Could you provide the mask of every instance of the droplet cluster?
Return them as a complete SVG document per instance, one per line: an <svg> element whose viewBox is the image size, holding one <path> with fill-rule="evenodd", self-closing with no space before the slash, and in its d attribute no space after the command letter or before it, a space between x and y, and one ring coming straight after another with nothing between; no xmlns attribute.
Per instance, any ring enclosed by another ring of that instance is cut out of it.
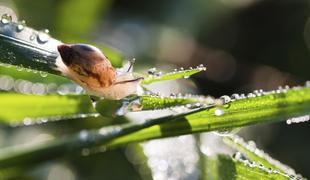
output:
<svg viewBox="0 0 310 180"><path fill-rule="evenodd" d="M258 149L254 141L245 142L242 138L236 135L232 135L228 137L233 140L233 142L245 148L249 151L253 153L257 156L268 161L268 162L284 172L288 174L293 175L297 177L296 172L290 167L281 163L280 161L274 159L262 150Z"/></svg>
<svg viewBox="0 0 310 180"><path fill-rule="evenodd" d="M287 120L286 119L286 123L290 125L291 124L295 123L299 123L306 122L310 120L310 115L303 115L305 116L294 117Z"/></svg>
<svg viewBox="0 0 310 180"><path fill-rule="evenodd" d="M82 87L76 85L71 83L62 84L58 85L55 83L50 83L46 84L37 82L32 82L27 80L19 79L15 79L10 76L6 75L0 75L0 90L7 91L13 91L25 94L35 94L39 95L50 94L54 94L56 93L61 95L74 94L81 94L85 93Z"/></svg>
<svg viewBox="0 0 310 180"><path fill-rule="evenodd" d="M206 66L205 68L202 64L200 65L195 68L190 67L190 68L185 70L185 69L181 67L180 69L174 69L172 72L166 73L165 74L160 71L159 72L156 68L152 68L148 69L148 74L151 76L160 77L164 75L166 76L166 75L183 74L187 74L185 73L190 72L194 70L203 71L207 70L206 69ZM184 75L183 78L189 78L189 75Z"/></svg>
<svg viewBox="0 0 310 180"><path fill-rule="evenodd" d="M93 117L95 118L100 116L100 114L98 113L82 113L82 114L64 115L57 115L46 117L33 118L29 117L25 117L21 123L19 122L12 122L10 125L13 127L26 126L33 125L37 125L46 123L50 122L54 122L71 119L89 118Z"/></svg>

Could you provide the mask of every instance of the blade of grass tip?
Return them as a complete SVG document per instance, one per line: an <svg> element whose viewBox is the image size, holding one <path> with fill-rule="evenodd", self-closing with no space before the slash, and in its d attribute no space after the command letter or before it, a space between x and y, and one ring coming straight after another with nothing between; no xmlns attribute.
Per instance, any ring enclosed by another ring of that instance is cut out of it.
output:
<svg viewBox="0 0 310 180"><path fill-rule="evenodd" d="M239 160L236 160L227 155L219 154L220 155L213 156L209 156L205 158L206 163L206 169L205 167L204 172L206 179L234 179L238 180L247 179L255 180L268 179L287 180L291 178L287 175L277 171L271 171L267 168L263 166L259 166L256 164L247 160L243 161Z"/></svg>
<svg viewBox="0 0 310 180"><path fill-rule="evenodd" d="M205 110L208 107L202 107L190 111L149 120L141 123L131 123L119 125L104 127L98 130L84 130L74 135L38 144L25 146L20 146L10 147L0 150L0 168L5 168L14 166L19 165L37 163L52 159L58 158L66 154L70 154L81 151L84 148L89 148L105 144L114 138L119 137L139 130L148 127L176 119L176 118L191 114Z"/></svg>
<svg viewBox="0 0 310 180"><path fill-rule="evenodd" d="M10 64L36 70L57 74L60 73L56 71L52 68L55 66L56 59L59 55L57 51L57 47L61 42L49 36L47 32L37 31L33 29L20 24L16 22L9 21L6 23L0 23L0 58L2 63Z"/></svg>
<svg viewBox="0 0 310 180"><path fill-rule="evenodd" d="M150 69L148 73L149 73L149 77L148 75L141 83L143 85L145 85L153 83L162 81L171 80L182 78L187 78L192 75L206 70L206 68L202 65L200 65L193 69L182 70L184 69L178 70L174 70L176 71L164 74L163 75L160 71L159 73L155 68Z"/></svg>
<svg viewBox="0 0 310 180"><path fill-rule="evenodd" d="M246 156L250 160L263 165L268 168L272 168L272 169L280 171L283 173L291 174L296 175L295 171L290 167L286 165L281 163L280 161L274 159L262 150L258 149L253 141L246 142L240 137L236 135L230 135L232 136L223 137L224 142L230 146L234 148Z"/></svg>

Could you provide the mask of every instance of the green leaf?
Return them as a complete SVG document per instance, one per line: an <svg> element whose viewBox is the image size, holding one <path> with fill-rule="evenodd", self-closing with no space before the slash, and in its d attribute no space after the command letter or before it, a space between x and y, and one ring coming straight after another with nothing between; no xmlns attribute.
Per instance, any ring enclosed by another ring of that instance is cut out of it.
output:
<svg viewBox="0 0 310 180"><path fill-rule="evenodd" d="M30 119L34 118L46 118L56 116L60 118L64 116L74 115L86 113L94 113L90 100L88 96L83 96L69 95L65 96L57 95L44 95L46 96L36 95L15 94L9 93L0 93L0 110L1 108L0 117L0 122L3 123L10 123L8 124L21 123L26 118Z"/></svg>
<svg viewBox="0 0 310 180"><path fill-rule="evenodd" d="M275 92L270 94L248 98L236 100L227 104L222 107L213 107L201 112L178 118L171 122L146 128L122 137L114 139L109 143L109 146L118 146L129 142L142 141L148 139L160 138L185 134L210 131L231 129L260 123L271 123L280 121L284 121L289 118L309 114L310 110L310 88L295 88L282 92ZM218 116L214 113L220 109L223 113L223 115Z"/></svg>
<svg viewBox="0 0 310 180"><path fill-rule="evenodd" d="M0 66L0 75L6 75L11 77L15 79L15 80L20 79L27 80L31 82L43 83L47 84L48 83L54 83L58 85L66 83L72 83L70 80L64 77L55 75L53 74L48 74L44 72L42 72L34 71L30 69L30 72L28 72L29 70L24 69L13 66L9 67L10 68L6 67Z"/></svg>
<svg viewBox="0 0 310 180"><path fill-rule="evenodd" d="M96 99L96 104L95 109L103 116L115 116L115 114L124 115L128 111L154 110L164 109L186 105L188 109L196 108L207 104L207 99L202 96L197 96L191 95L181 96L172 95L167 97L155 95L144 95L140 96L129 97L121 100L108 100L103 98L93 97L93 99Z"/></svg>
<svg viewBox="0 0 310 180"><path fill-rule="evenodd" d="M114 138L122 136L153 125L162 123L168 120L167 118L172 120L177 117L181 117L188 114L200 111L200 109L175 115L171 115L160 118L148 120L143 123L130 123L119 125L110 126L104 127L98 130L84 130L76 134L53 140L36 144L4 148L0 150L0 168L8 168L14 166L22 166L26 164L28 165L36 163L42 162L46 160L54 159L65 155L72 154L79 152L85 148L90 148L105 144Z"/></svg>
<svg viewBox="0 0 310 180"><path fill-rule="evenodd" d="M176 71L168 73L162 75L155 72L150 73L153 75L150 75L143 80L142 83L143 84L145 85L153 83L162 81L171 80L182 78L187 78L192 75L198 73L202 71L205 71L206 68L203 66L201 65L193 69L183 70ZM150 71L156 71L156 69L152 70Z"/></svg>
<svg viewBox="0 0 310 180"><path fill-rule="evenodd" d="M233 159L229 156L225 155L216 155L218 156L210 157L206 157L204 158L205 162L204 177L209 180L215 180L219 179L232 180L230 179L239 180L249 179L253 180L270 179L279 180L286 179L290 179L288 176L278 172L274 171L268 171L268 169L264 167L260 167L247 161L241 162L243 161L238 161Z"/></svg>
<svg viewBox="0 0 310 180"><path fill-rule="evenodd" d="M288 166L283 164L277 160L274 159L267 154L261 150L257 148L254 142L245 142L242 138L237 136L238 135L231 135L233 136L228 136L223 138L224 142L239 151L246 156L249 160L259 163L268 168L273 168L271 169L277 170L283 173L294 174L296 174L294 170Z"/></svg>
<svg viewBox="0 0 310 180"><path fill-rule="evenodd" d="M30 162L37 163L44 160L53 159L74 151L79 151L84 148L88 148L96 146L102 146L105 148L112 148L132 142L142 141L150 139L167 137L208 131L223 130L230 128L246 126L259 123L268 123L280 121L284 121L288 118L305 114L309 114L310 100L310 88L303 88L299 87L282 92L273 92L266 95L236 100L223 106L224 114L220 116L215 115L215 112L218 107L208 107L200 108L187 112L166 116L160 118L147 120L143 122L135 123L128 123L120 125L110 126L104 127L98 130L84 130L76 134L44 143L26 147L16 147L0 150L0 167L7 167Z"/></svg>

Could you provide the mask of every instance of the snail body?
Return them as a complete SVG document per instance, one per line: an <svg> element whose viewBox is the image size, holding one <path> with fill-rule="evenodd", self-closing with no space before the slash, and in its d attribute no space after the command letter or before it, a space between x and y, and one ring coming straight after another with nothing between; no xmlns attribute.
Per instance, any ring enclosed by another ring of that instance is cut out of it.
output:
<svg viewBox="0 0 310 180"><path fill-rule="evenodd" d="M130 95L136 94L139 88L139 83L143 78L135 78L130 71L119 73L117 72L108 59L99 49L93 46L84 44L74 44L70 45L66 44L58 45L58 51L60 55L56 62L57 69L72 80L81 86L86 90L88 94L102 97L113 100L118 100Z"/></svg>

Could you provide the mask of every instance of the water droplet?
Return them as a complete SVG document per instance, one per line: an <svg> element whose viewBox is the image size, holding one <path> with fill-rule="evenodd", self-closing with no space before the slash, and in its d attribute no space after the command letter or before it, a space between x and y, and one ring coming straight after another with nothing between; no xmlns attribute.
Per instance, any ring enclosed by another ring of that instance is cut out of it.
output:
<svg viewBox="0 0 310 180"><path fill-rule="evenodd" d="M20 65L16 67L17 71L23 71L24 69L25 68L21 65Z"/></svg>
<svg viewBox="0 0 310 180"><path fill-rule="evenodd" d="M12 16L8 14L3 14L1 18L1 23L3 24L7 24L11 22L12 20Z"/></svg>
<svg viewBox="0 0 310 180"><path fill-rule="evenodd" d="M40 71L40 76L43 77L47 77L48 75L48 73L43 71Z"/></svg>
<svg viewBox="0 0 310 180"><path fill-rule="evenodd" d="M214 113L216 116L220 116L224 114L224 110L221 108L216 108L214 112Z"/></svg>
<svg viewBox="0 0 310 180"><path fill-rule="evenodd" d="M82 156L88 156L90 153L90 149L86 148L83 148L81 152Z"/></svg>
<svg viewBox="0 0 310 180"><path fill-rule="evenodd" d="M289 125L293 123L299 123L306 122L310 120L310 115L303 115L305 116L294 117L287 120L286 123Z"/></svg>
<svg viewBox="0 0 310 180"><path fill-rule="evenodd" d="M240 98L239 94L236 93L231 95L231 99L232 101L240 99Z"/></svg>
<svg viewBox="0 0 310 180"><path fill-rule="evenodd" d="M31 118L26 117L25 119L24 117L23 124L27 126L27 125L31 125L32 123L32 122Z"/></svg>
<svg viewBox="0 0 310 180"><path fill-rule="evenodd" d="M17 31L20 32L25 28L25 25L26 23L23 19L22 21L18 23L17 27Z"/></svg>
<svg viewBox="0 0 310 180"><path fill-rule="evenodd" d="M237 151L239 152L234 153L232 157L236 160L240 160L243 159L243 154L242 156L241 152Z"/></svg>
<svg viewBox="0 0 310 180"><path fill-rule="evenodd" d="M79 139L83 141L87 141L89 137L89 133L85 130L82 130L79 134Z"/></svg>
<svg viewBox="0 0 310 180"><path fill-rule="evenodd" d="M231 98L229 96L225 95L221 96L220 99L222 99L224 103L225 104L230 102L231 100Z"/></svg>
<svg viewBox="0 0 310 180"><path fill-rule="evenodd" d="M191 76L185 75L187 76L183 76L183 78L187 79Z"/></svg>
<svg viewBox="0 0 310 180"><path fill-rule="evenodd" d="M29 39L32 41L37 37L35 36L37 36L35 32L34 32L30 35Z"/></svg>
<svg viewBox="0 0 310 180"><path fill-rule="evenodd" d="M157 71L157 69L155 68L150 68L148 71L149 76L150 75L154 75Z"/></svg>
<svg viewBox="0 0 310 180"><path fill-rule="evenodd" d="M250 98L256 97L257 96L253 93L248 93L247 97Z"/></svg>
<svg viewBox="0 0 310 180"><path fill-rule="evenodd" d="M41 43L46 43L50 38L50 36L48 34L49 31L46 29L40 32L39 33L37 37L38 42Z"/></svg>

